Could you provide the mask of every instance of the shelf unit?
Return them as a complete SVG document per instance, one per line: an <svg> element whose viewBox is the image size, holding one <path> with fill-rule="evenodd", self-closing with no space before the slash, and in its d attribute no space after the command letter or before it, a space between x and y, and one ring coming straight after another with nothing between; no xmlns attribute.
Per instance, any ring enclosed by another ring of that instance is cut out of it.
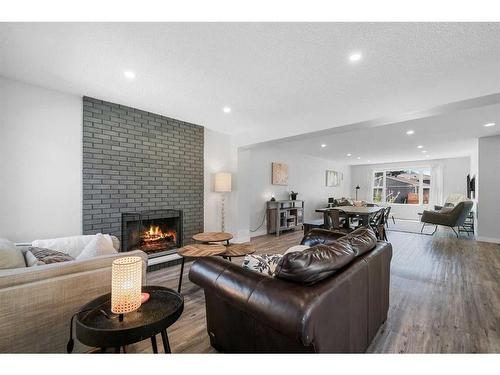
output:
<svg viewBox="0 0 500 375"><path fill-rule="evenodd" d="M293 230L298 227L303 227L304 219L304 201L298 200L284 200L280 201L267 201L267 233L270 234L274 233L278 237L282 231Z"/></svg>

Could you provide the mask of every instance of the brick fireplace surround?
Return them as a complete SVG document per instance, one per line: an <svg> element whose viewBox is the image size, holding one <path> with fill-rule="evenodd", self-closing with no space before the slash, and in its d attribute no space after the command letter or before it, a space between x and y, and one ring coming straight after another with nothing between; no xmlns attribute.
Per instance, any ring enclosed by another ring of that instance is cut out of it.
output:
<svg viewBox="0 0 500 375"><path fill-rule="evenodd" d="M192 235L203 231L203 178L204 132L203 127L125 106L87 97L83 97L83 234L109 233L121 238L121 215L125 212L137 212L158 209L174 209L183 211L183 244L190 243Z"/></svg>

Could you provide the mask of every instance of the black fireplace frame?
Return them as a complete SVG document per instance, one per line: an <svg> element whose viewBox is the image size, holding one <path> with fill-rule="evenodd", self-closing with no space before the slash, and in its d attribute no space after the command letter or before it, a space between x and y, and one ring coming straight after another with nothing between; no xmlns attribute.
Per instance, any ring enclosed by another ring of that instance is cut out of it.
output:
<svg viewBox="0 0 500 375"><path fill-rule="evenodd" d="M135 249L128 249L128 242L127 223L132 222L140 222L142 226L142 221L176 218L178 219L176 225L176 248L171 249L161 252L148 254L148 258L153 258L166 255L175 254L183 245L183 210L167 209L155 209L153 210L135 212L124 212L121 216L121 242L120 251L125 252L130 251Z"/></svg>

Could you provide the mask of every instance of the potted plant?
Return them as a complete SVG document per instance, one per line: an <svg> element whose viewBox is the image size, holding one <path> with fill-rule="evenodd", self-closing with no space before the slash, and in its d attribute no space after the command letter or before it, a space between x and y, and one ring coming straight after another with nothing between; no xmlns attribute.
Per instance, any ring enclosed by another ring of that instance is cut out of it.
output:
<svg viewBox="0 0 500 375"><path fill-rule="evenodd" d="M298 193L293 191L293 189L290 193L290 199L292 200L296 200L297 198Z"/></svg>

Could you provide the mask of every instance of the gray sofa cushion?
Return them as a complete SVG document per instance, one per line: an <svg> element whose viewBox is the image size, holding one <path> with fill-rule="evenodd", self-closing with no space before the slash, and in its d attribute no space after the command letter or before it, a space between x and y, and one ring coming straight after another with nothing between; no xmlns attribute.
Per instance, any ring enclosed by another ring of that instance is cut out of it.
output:
<svg viewBox="0 0 500 375"><path fill-rule="evenodd" d="M25 268L26 265L22 251L16 247L14 243L5 239L0 239L0 269Z"/></svg>

